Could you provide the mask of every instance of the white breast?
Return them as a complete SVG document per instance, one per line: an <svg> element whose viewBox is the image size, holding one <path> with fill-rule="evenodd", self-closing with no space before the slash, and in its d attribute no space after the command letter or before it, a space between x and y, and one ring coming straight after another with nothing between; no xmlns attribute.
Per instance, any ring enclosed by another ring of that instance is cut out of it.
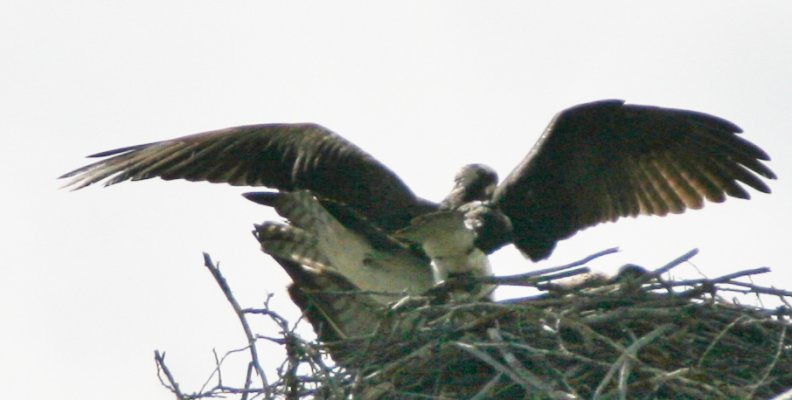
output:
<svg viewBox="0 0 792 400"><path fill-rule="evenodd" d="M422 245L425 253L431 258L435 284L448 279L449 275L462 274L470 274L476 277L492 276L492 270L487 255L475 246L475 232L465 224L465 217L460 211L447 210L422 216L416 219L412 226L401 231L396 235ZM491 288L484 290L485 294L489 293Z"/></svg>

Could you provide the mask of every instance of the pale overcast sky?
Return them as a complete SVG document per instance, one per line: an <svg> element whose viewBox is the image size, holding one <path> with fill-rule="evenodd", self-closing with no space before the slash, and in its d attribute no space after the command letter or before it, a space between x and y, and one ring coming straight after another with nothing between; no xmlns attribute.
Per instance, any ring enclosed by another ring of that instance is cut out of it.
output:
<svg viewBox="0 0 792 400"><path fill-rule="evenodd" d="M83 157L94 152L235 125L268 122L318 122L349 138L397 172L419 195L437 201L444 196L459 165L474 162L489 164L504 176L522 159L556 111L583 102L606 98L702 111L729 119L745 129L745 137L769 151L778 180L770 183L773 195L756 194L751 201L732 200L681 216L623 221L592 228L560 244L545 266L562 264L614 245L625 250L594 265L610 272L627 261L654 268L696 246L702 251L693 261L709 277L765 265L775 270L759 282L792 289L792 260L787 230L792 224L792 153L792 23L792 3L743 1L657 2L650 6L627 1L543 2L401 1L397 2L173 1L10 1L0 4L0 124L4 190L2 215L4 237L0 306L4 326L0 331L0 385L4 399L172 399L156 380L153 349L167 350L169 363L186 391L197 390L213 367L212 348L220 352L244 346L244 338L231 309L202 265L201 251L208 251L220 264L243 305L255 306L273 292L273 307L296 319L284 289L289 280L258 248L251 225L277 216L237 195L246 190L222 185L151 181L73 192L59 190L55 177L87 162ZM509 249L495 255L493 262L497 274L522 272L537 267ZM269 367L281 357L263 348ZM698 276L693 266L684 266L677 273ZM232 365L225 379L244 375ZM274 334L274 327L258 325L260 332Z"/></svg>

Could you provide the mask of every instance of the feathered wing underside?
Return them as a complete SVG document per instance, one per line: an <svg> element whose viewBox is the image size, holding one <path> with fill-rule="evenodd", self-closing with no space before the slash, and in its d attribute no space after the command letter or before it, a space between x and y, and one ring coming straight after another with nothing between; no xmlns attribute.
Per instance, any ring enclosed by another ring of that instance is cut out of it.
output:
<svg viewBox="0 0 792 400"><path fill-rule="evenodd" d="M739 127L718 117L691 111L625 104L617 99L579 105L562 111L551 122L534 148L497 189L493 200L511 220L514 230L514 243L533 260L547 258L557 242L586 227L627 216L648 215L664 215L702 207L705 199L714 202L722 202L727 197L750 198L741 183L767 194L770 190L760 177L774 179L775 175L761 162L770 158L763 150L737 135L741 131Z"/></svg>
<svg viewBox="0 0 792 400"><path fill-rule="evenodd" d="M238 127L202 133L169 140L113 150L92 155L106 158L63 175L61 178L72 178L67 186L77 189L102 181L109 185L128 180L139 180L157 177L168 180L181 179L252 186L265 186L282 190L307 189L320 196L346 204L389 231L408 225L412 218L433 207L415 196L395 174L364 151L327 129L315 124L264 124Z"/></svg>
<svg viewBox="0 0 792 400"><path fill-rule="evenodd" d="M404 294L415 295L421 294L433 286L432 270L428 260L393 239L372 237L376 235L388 236L387 234L372 227L363 232L351 230L327 211L319 200L308 191L270 193L262 202L275 208L278 213L289 220L289 225L269 222L257 226L255 234L265 252L279 258L300 264L321 271L329 271L340 275L362 290L376 294L371 297L384 304L399 300Z"/></svg>

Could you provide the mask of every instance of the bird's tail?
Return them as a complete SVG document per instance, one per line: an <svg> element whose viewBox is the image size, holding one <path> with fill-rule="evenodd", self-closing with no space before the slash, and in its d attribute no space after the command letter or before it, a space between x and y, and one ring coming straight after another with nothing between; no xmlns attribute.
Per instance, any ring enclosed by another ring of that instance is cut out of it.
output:
<svg viewBox="0 0 792 400"><path fill-rule="evenodd" d="M296 191L292 192L260 192L244 193L243 196L250 200L260 204L275 208L278 214L287 219L293 226L312 231L330 226L335 222L333 218L316 198L308 191ZM317 232L317 234L331 234L331 232Z"/></svg>
<svg viewBox="0 0 792 400"><path fill-rule="evenodd" d="M317 269L325 269L329 267L330 263L322 253L319 248L317 238L307 231L297 227L273 222L266 222L255 226L254 235L261 245L263 251L273 256Z"/></svg>

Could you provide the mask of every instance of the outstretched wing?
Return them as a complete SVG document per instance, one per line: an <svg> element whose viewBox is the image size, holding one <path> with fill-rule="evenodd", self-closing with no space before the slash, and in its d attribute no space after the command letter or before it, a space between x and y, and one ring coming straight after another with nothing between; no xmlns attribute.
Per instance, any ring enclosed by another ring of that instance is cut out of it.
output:
<svg viewBox="0 0 792 400"><path fill-rule="evenodd" d="M387 230L394 230L407 225L412 218L433 206L415 196L398 176L361 149L329 130L316 124L263 124L237 127L192 135L164 141L107 151L89 157L108 157L61 176L73 179L66 185L77 189L105 180L106 186L128 180L139 180L157 177L168 180L177 179L228 183L234 185L265 186L282 190L306 189L318 195L346 204Z"/></svg>
<svg viewBox="0 0 792 400"><path fill-rule="evenodd" d="M606 100L580 105L563 111L555 116L534 148L496 190L493 202L510 218L513 225L515 245L534 260L546 258L552 251L557 241L568 237L583 228L624 216L651 215L665 215L703 207L704 199L722 203L727 195L747 199L749 195L740 182L766 194L771 191L759 176L774 180L775 176L761 161L770 159L762 149L736 135L742 130L732 123L718 117L691 111L625 104L620 100Z"/></svg>

